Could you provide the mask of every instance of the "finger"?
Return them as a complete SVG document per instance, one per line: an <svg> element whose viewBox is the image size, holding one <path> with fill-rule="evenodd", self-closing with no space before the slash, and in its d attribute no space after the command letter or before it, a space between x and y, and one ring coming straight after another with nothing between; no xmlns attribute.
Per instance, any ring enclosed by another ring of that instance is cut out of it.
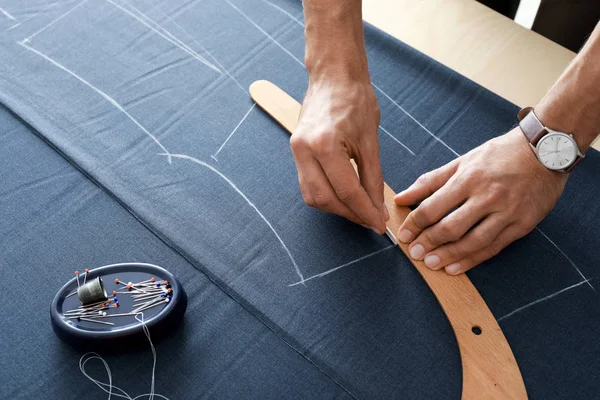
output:
<svg viewBox="0 0 600 400"><path fill-rule="evenodd" d="M355 159L358 167L360 182L362 186L371 200L372 204L382 213L385 221L389 220L389 214L384 203L384 183L379 154L379 144L375 135L375 139L366 143L362 148L361 152Z"/></svg>
<svg viewBox="0 0 600 400"><path fill-rule="evenodd" d="M398 233L398 237L401 242L406 243L411 242L420 235L423 230L437 223L454 208L461 204L466 199L466 195L463 190L455 185L448 184L444 186L431 196L425 200L414 210L409 214L399 229Z"/></svg>
<svg viewBox="0 0 600 400"><path fill-rule="evenodd" d="M411 244L409 251L413 259L422 259L424 255L449 242L455 242L462 238L470 229L487 215L487 210L482 209L480 203L470 198L467 202L446 216L437 223L424 230Z"/></svg>
<svg viewBox="0 0 600 400"><path fill-rule="evenodd" d="M408 206L415 204L430 196L442 187L452 176L456 171L458 164L458 159L456 159L451 162L435 170L426 173L420 176L410 187L399 193L394 198L394 200L397 205Z"/></svg>
<svg viewBox="0 0 600 400"><path fill-rule="evenodd" d="M515 224L513 224L504 229L491 243L490 245L455 262L445 267L446 272L451 275L458 275L464 273L485 261L493 257L510 244L524 236L525 232Z"/></svg>
<svg viewBox="0 0 600 400"><path fill-rule="evenodd" d="M509 220L497 214L492 214L481 221L481 223L467 233L459 240L445 244L432 251L426 253L424 258L426 266L432 269L436 270L452 264L461 260L470 255L478 252L490 246L493 242L509 224Z"/></svg>
<svg viewBox="0 0 600 400"><path fill-rule="evenodd" d="M310 155L307 157L304 155L294 156L298 167L298 176L301 192L304 200L307 205L322 211L338 215L358 224L364 225L366 223L360 218L346 205L338 199L325 174L317 160Z"/></svg>
<svg viewBox="0 0 600 400"><path fill-rule="evenodd" d="M373 204L371 200L362 186L348 156L340 153L335 155L329 154L328 156L317 158L334 190L337 198L348 207L368 226L372 227L373 230L380 234L385 232L385 223L383 215Z"/></svg>

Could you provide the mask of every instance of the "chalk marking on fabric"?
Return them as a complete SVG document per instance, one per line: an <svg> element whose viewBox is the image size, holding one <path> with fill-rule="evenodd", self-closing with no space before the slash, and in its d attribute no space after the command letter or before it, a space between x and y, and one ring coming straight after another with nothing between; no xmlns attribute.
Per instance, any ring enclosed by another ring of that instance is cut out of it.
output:
<svg viewBox="0 0 600 400"><path fill-rule="evenodd" d="M412 120L416 123L432 137L444 146L459 158L460 154L458 153L441 139L434 134L407 111L402 107L392 98L373 82L371 82L374 88L378 90L381 93L399 109Z"/></svg>
<svg viewBox="0 0 600 400"><path fill-rule="evenodd" d="M379 124L379 128L390 137L395 141L401 145L403 147L410 153L414 156L416 156L416 154L409 148L398 139L389 132L384 128L380 125Z"/></svg>
<svg viewBox="0 0 600 400"><path fill-rule="evenodd" d="M213 65L207 61L201 56L194 51L190 49L183 46L179 43L167 36L153 27L137 15L125 8L111 0L105 0L124 12L131 16L154 32L180 49L185 52L192 57L196 59L206 66L220 74L222 72Z"/></svg>
<svg viewBox="0 0 600 400"><path fill-rule="evenodd" d="M150 333L143 317L143 312L135 313L135 319L141 323L143 331L149 342L153 357L150 392L133 397L132 397L122 389L112 384L112 374L108 364L98 353L92 352L85 353L80 359L79 364L80 370L85 377L109 395L108 400L113 396L124 398L128 400L135 400L148 397L148 400L152 400L156 397L166 400L170 400L167 397L157 393L155 393L155 378L157 358L156 351L151 338ZM85 367L88 362L95 359L102 362L108 379L108 383L96 379L87 373Z"/></svg>
<svg viewBox="0 0 600 400"><path fill-rule="evenodd" d="M231 186L256 212L267 225L273 233L287 254L294 267L297 274L301 280L304 280L303 276L295 260L287 246L283 240L269 221L247 196L226 176L216 168L196 158L182 154L170 154L170 157L188 160L204 167L215 173ZM164 156L169 154L160 154Z"/></svg>
<svg viewBox="0 0 600 400"><path fill-rule="evenodd" d="M249 91L241 85L237 79L214 57L210 51L209 51L200 43L185 29L171 17L157 7L156 6L152 6L153 9L155 9L163 15L167 20L171 22L177 27L195 43L203 51L210 56L210 57L225 73L242 91L249 95Z"/></svg>
<svg viewBox="0 0 600 400"><path fill-rule="evenodd" d="M498 323L499 322L519 312L536 304L543 302L561 294L584 284L589 284L589 279L585 279L585 280L578 283L565 288L545 297L534 301L524 306L520 307L513 311L497 319Z"/></svg>
<svg viewBox="0 0 600 400"><path fill-rule="evenodd" d="M171 38L178 43L183 47L187 49L198 57L208 66L220 74L223 74L216 66L211 63L205 58L190 47L161 25L157 22L141 11L126 0L122 0L127 4L134 10L147 20L153 23L156 27L160 29ZM155 10L156 8L154 5L153 7Z"/></svg>
<svg viewBox="0 0 600 400"><path fill-rule="evenodd" d="M359 258L336 267L326 271L301 280L295 283L287 285L291 287L301 284L305 284L308 281L313 279L322 277L330 274L338 270L349 266L356 263L364 260L368 258L376 255L397 246L395 245L389 245L389 246L366 255Z"/></svg>
<svg viewBox="0 0 600 400"><path fill-rule="evenodd" d="M265 3L278 10L286 15L293 20L298 24L303 27L305 27L305 24L297 18L282 8L267 0L261 0Z"/></svg>
<svg viewBox="0 0 600 400"><path fill-rule="evenodd" d="M14 17L9 13L5 10L1 8L0 9L0 13L4 14L6 17L14 21L16 21L16 18Z"/></svg>
<svg viewBox="0 0 600 400"><path fill-rule="evenodd" d="M564 252L557 244L553 241L538 227L534 228L540 233L559 251L565 258L576 270L579 274L588 284L594 291L596 291L595 289L579 268L577 266Z"/></svg>
<svg viewBox="0 0 600 400"><path fill-rule="evenodd" d="M53 6L59 2L55 2L46 6L36 13L20 22L12 26L5 31L6 32L7 32L19 26L25 22L26 22L34 18L47 9Z"/></svg>
<svg viewBox="0 0 600 400"><path fill-rule="evenodd" d="M71 13L82 5L88 1L89 0L83 0L72 8L57 18L50 22L50 23L23 40L23 44L29 42L36 36L47 29L48 28Z"/></svg>
<svg viewBox="0 0 600 400"><path fill-rule="evenodd" d="M62 70L66 72L93 90L101 96L126 116L137 126L161 148L168 157L169 164L172 162L170 153L160 142L157 138L153 135L130 114L115 100L107 94L61 64L44 54L23 42L16 42L21 46L43 58Z"/></svg>
<svg viewBox="0 0 600 400"><path fill-rule="evenodd" d="M217 156L228 142L242 124L256 106L256 103L253 103L253 104L240 121L218 149L215 154L211 155L212 158L217 161Z"/></svg>
<svg viewBox="0 0 600 400"><path fill-rule="evenodd" d="M246 19L266 36L281 49L290 56L298 63L305 69L304 63L301 61L283 46L263 29L256 23L251 19L242 11L228 0L225 0L226 2Z"/></svg>
<svg viewBox="0 0 600 400"><path fill-rule="evenodd" d="M415 118L403 108L393 99L381 89L374 83L372 81L372 85L394 104L398 108L408 116L422 128L433 137L447 148L458 157L461 155L458 153L443 141L435 135L424 126ZM588 284L595 292L595 289L589 281L577 266L558 245L554 242L542 231L536 226L536 230L540 232L565 258L576 270L579 274Z"/></svg>

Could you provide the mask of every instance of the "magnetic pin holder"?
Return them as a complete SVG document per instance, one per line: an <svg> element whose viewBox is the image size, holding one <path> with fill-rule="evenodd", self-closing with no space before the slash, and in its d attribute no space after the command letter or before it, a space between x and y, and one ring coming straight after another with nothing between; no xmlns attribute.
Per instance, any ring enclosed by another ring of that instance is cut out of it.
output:
<svg viewBox="0 0 600 400"><path fill-rule="evenodd" d="M142 263L123 263L110 265L90 270L86 269L83 279L76 270L75 276L58 291L51 305L51 320L54 331L59 338L76 349L84 351L90 350L107 352L113 351L117 352L147 345L147 341L143 329L144 323L149 330L153 341L157 341L171 333L178 327L182 320L187 307L187 297L178 279L165 269L155 265Z"/></svg>

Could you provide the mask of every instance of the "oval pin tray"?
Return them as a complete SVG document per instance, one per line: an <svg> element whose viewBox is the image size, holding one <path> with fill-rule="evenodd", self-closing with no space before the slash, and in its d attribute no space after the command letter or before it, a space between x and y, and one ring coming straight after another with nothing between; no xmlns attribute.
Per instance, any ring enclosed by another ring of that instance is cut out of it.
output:
<svg viewBox="0 0 600 400"><path fill-rule="evenodd" d="M187 307L187 297L179 281L165 269L151 264L139 263L124 263L105 266L91 270L72 279L59 290L51 304L51 320L54 331L59 338L78 350L120 351L141 345L147 345L142 320L149 330L153 341L159 340L176 329L181 322ZM99 277L102 281L108 299L88 305L82 305L77 294L78 284L89 283Z"/></svg>

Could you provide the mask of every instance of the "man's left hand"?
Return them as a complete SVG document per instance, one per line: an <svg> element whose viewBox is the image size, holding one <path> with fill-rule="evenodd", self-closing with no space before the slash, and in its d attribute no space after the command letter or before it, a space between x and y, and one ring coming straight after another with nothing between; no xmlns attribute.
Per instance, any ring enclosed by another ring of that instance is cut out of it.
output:
<svg viewBox="0 0 600 400"><path fill-rule="evenodd" d="M397 195L394 199L397 205L407 206L421 202L408 216L398 231L398 238L401 242L410 243L409 251L412 259L423 260L428 267L435 270L443 268L451 275L461 274L494 256L511 243L529 233L554 207L563 191L568 174L547 170L537 159L519 127L504 135L493 139L440 168L423 175L407 189Z"/></svg>

